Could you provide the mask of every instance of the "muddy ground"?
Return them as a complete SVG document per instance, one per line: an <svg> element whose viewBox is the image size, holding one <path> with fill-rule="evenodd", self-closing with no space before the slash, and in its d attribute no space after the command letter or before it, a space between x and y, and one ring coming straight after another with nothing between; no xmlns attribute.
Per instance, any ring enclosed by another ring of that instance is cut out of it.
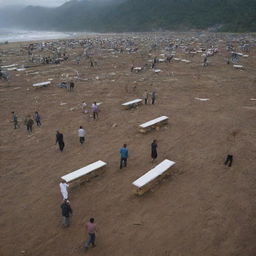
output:
<svg viewBox="0 0 256 256"><path fill-rule="evenodd" d="M255 159L256 151L256 133L255 129L256 107L256 83L255 71L256 63L256 50L252 47L248 58L240 58L239 63L245 66L245 70L237 70L226 64L225 42L219 41L219 54L209 58L209 67L203 68L201 53L192 57L177 49L176 56L192 60L188 64L172 60L171 63L160 63L156 66L163 71L158 76L150 68L138 73L130 73L130 65L141 66L150 59L146 50L131 54L125 52L121 54L102 53L96 56L97 66L91 68L86 58L78 65L71 59L58 65L41 65L22 72L12 71L9 82L0 80L1 110L0 137L1 165L0 182L1 198L0 221L0 254L4 256L25 255L37 256L84 255L82 246L87 237L85 223L93 216L98 224L97 247L87 251L85 255L109 256L240 256L254 256L256 252L255 238L256 234L255 205L256 191L255 187L256 177ZM62 200L59 190L60 177L98 160L107 162L106 173L70 190L71 206L74 212L69 229L62 229L60 205ZM158 163L167 158L176 162L171 175L141 197L134 196L132 182L157 164L151 163L150 145L154 138L158 141ZM120 104L142 96L145 89L158 92L156 105L149 104L125 111ZM138 125L162 115L169 116L169 124L145 134L138 133ZM42 127L34 127L32 134L28 134L23 123L25 116L38 110L42 117ZM81 112L80 104L84 101L90 105L95 101L101 102L99 117L96 121ZM75 80L74 92L55 87L66 75L75 76L75 70L79 71L81 80ZM127 143L129 151L128 167L119 171L119 150L123 143ZM8 55L2 58L6 64L20 63L28 57L25 53L20 56ZM64 134L65 148L61 153L55 143L55 133L57 129ZM80 146L77 131L81 124L86 129L86 143ZM45 81L50 78L54 80L48 88L32 88L33 83ZM11 111L16 111L21 128L13 129ZM223 164L228 153L234 154L233 166L229 168ZM22 47L19 43L0 46L2 50L8 51ZM75 54L80 49L69 49L69 54ZM208 98L208 101L201 101L194 98ZM160 55L161 48L152 54Z"/></svg>

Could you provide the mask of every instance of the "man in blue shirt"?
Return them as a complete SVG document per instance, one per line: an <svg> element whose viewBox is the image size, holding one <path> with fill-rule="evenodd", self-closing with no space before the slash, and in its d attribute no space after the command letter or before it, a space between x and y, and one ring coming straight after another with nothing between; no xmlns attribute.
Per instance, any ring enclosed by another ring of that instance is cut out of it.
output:
<svg viewBox="0 0 256 256"><path fill-rule="evenodd" d="M127 165L128 151L127 146L125 143L122 148L120 150L120 169L122 169L123 165L124 162L124 167L128 166Z"/></svg>

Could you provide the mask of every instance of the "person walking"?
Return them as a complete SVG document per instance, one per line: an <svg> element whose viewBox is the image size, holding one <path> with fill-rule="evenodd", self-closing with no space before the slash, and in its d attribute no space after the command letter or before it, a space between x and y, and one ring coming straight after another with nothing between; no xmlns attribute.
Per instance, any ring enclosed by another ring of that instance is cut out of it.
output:
<svg viewBox="0 0 256 256"><path fill-rule="evenodd" d="M88 112L86 108L87 106L86 102L83 102L82 105L82 113L87 114L85 113L89 113Z"/></svg>
<svg viewBox="0 0 256 256"><path fill-rule="evenodd" d="M231 167L233 162L233 154L236 143L236 138L239 132L240 131L234 130L228 135L227 140L228 144L226 145L228 146L226 150L226 155L227 153L226 159L224 163L224 165L228 165L228 167Z"/></svg>
<svg viewBox="0 0 256 256"><path fill-rule="evenodd" d="M122 148L120 150L120 168L121 170L124 164L124 167L128 166L127 165L128 151L127 146L125 143Z"/></svg>
<svg viewBox="0 0 256 256"><path fill-rule="evenodd" d="M233 156L234 155L228 154L226 158L226 160L224 164L227 165L229 166L227 167L231 167L232 165L233 160Z"/></svg>
<svg viewBox="0 0 256 256"><path fill-rule="evenodd" d="M78 130L78 134L80 143L83 144L85 140L85 131L81 125L80 128Z"/></svg>
<svg viewBox="0 0 256 256"><path fill-rule="evenodd" d="M85 249L88 249L91 244L93 248L94 247L97 245L95 245L96 235L97 228L94 218L90 218L89 222L87 222L86 227L88 234L88 239L85 244Z"/></svg>
<svg viewBox="0 0 256 256"><path fill-rule="evenodd" d="M68 190L69 184L68 184L63 180L62 179L59 185L61 194L63 198L63 200L69 199L68 198Z"/></svg>
<svg viewBox="0 0 256 256"><path fill-rule="evenodd" d="M98 113L99 111L98 106L96 102L95 101L92 105L92 109L93 115L94 120L98 119Z"/></svg>
<svg viewBox="0 0 256 256"><path fill-rule="evenodd" d="M64 139L64 138L63 134L58 131L56 133L56 143L55 144L59 143L57 144L59 144L59 148L61 152L62 152L65 146Z"/></svg>
<svg viewBox="0 0 256 256"><path fill-rule="evenodd" d="M147 104L148 100L148 92L146 89L143 94L144 103Z"/></svg>
<svg viewBox="0 0 256 256"><path fill-rule="evenodd" d="M156 142L155 138L151 144L151 154L152 162L154 162L157 157L157 148L158 144L157 146L157 140Z"/></svg>
<svg viewBox="0 0 256 256"><path fill-rule="evenodd" d="M153 104L155 104L156 97L156 93L154 90L151 94L152 105Z"/></svg>
<svg viewBox="0 0 256 256"><path fill-rule="evenodd" d="M206 54L204 57L203 63L203 67L209 66L208 65L208 58Z"/></svg>
<svg viewBox="0 0 256 256"><path fill-rule="evenodd" d="M14 125L14 129L17 129L17 126L19 129L18 119L15 113L16 112L12 112L12 117Z"/></svg>
<svg viewBox="0 0 256 256"><path fill-rule="evenodd" d="M33 118L32 120L30 116L27 116L26 120L25 118L25 123L28 133L32 133L32 128L34 123Z"/></svg>
<svg viewBox="0 0 256 256"><path fill-rule="evenodd" d="M37 111L35 113L35 118L34 118L38 127L42 126L41 125L41 117Z"/></svg>
<svg viewBox="0 0 256 256"><path fill-rule="evenodd" d="M71 208L70 203L66 198L63 203L62 203L60 207L61 207L62 214L63 220L63 227L69 227L70 223L70 219L69 219L73 212Z"/></svg>

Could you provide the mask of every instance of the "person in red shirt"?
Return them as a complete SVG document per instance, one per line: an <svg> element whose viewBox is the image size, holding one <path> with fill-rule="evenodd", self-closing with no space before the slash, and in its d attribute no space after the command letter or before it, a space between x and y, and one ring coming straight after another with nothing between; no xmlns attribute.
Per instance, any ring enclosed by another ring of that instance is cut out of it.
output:
<svg viewBox="0 0 256 256"><path fill-rule="evenodd" d="M96 246L95 243L96 236L95 234L97 229L96 227L96 223L94 222L94 218L90 218L90 219L89 223L88 221L86 225L87 231L89 236L87 241L85 245L85 249L88 249L90 245L91 243L93 248L94 247Z"/></svg>

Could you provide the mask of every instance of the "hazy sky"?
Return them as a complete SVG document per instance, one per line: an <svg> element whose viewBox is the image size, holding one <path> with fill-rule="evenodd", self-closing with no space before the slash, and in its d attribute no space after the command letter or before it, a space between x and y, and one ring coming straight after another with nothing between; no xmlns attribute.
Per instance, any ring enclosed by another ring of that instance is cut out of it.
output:
<svg viewBox="0 0 256 256"><path fill-rule="evenodd" d="M58 6L68 1L69 0L0 0L0 6L15 5L32 5L49 6Z"/></svg>

